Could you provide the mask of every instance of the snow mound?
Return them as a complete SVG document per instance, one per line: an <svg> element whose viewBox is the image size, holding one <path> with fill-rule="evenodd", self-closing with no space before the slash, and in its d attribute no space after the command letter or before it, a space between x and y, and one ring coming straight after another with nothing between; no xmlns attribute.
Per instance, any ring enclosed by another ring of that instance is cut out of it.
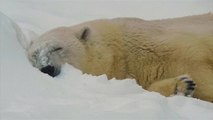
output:
<svg viewBox="0 0 213 120"><path fill-rule="evenodd" d="M82 72L67 64L62 67L62 71L60 75L54 78L42 73L37 69L32 67L26 57L24 49L20 45L18 41L22 41L25 37L19 37L23 35L21 29L17 29L17 25L6 16L0 13L0 80L0 119L3 120L61 120L83 120L81 119L90 120L137 120L146 119L157 120L161 119L176 120L182 119L193 120L198 120L202 119L209 120L213 120L213 104L193 98L189 98L181 96L166 97L154 92L148 92L136 84L135 80L130 79L120 80L113 79L108 81L106 75L98 76L94 76L86 74L82 74Z"/></svg>

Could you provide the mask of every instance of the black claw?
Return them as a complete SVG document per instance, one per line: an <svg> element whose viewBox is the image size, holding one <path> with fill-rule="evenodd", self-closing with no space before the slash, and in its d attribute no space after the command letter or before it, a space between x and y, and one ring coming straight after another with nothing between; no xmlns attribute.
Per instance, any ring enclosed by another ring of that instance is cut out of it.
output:
<svg viewBox="0 0 213 120"><path fill-rule="evenodd" d="M189 94L190 93L185 93L184 96L188 96Z"/></svg>
<svg viewBox="0 0 213 120"><path fill-rule="evenodd" d="M186 96L190 95L192 91L188 91L183 94Z"/></svg>
<svg viewBox="0 0 213 120"><path fill-rule="evenodd" d="M194 82L190 80L189 81L185 81L185 83L192 84Z"/></svg>
<svg viewBox="0 0 213 120"><path fill-rule="evenodd" d="M183 80L188 79L188 77L182 77L179 79Z"/></svg>
<svg viewBox="0 0 213 120"><path fill-rule="evenodd" d="M195 86L197 84L193 83L189 83L188 86Z"/></svg>
<svg viewBox="0 0 213 120"><path fill-rule="evenodd" d="M190 96L188 95L192 96L191 95L195 89L196 85L194 81L192 79L188 77L181 77L178 79L183 80L181 81L185 84L186 88L185 91L182 91L185 96ZM174 93L177 94L178 92L177 88Z"/></svg>
<svg viewBox="0 0 213 120"><path fill-rule="evenodd" d="M196 88L192 87L188 87L187 90L194 90Z"/></svg>

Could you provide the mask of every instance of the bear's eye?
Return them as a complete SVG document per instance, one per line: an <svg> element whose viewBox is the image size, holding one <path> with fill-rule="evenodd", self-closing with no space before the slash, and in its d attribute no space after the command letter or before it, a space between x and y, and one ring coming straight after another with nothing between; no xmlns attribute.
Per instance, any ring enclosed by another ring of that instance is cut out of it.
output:
<svg viewBox="0 0 213 120"><path fill-rule="evenodd" d="M54 52L62 50L62 47L56 47L58 48L54 48L51 52Z"/></svg>
<svg viewBox="0 0 213 120"><path fill-rule="evenodd" d="M62 50L62 47L57 47L59 48L55 48L54 51L57 51Z"/></svg>

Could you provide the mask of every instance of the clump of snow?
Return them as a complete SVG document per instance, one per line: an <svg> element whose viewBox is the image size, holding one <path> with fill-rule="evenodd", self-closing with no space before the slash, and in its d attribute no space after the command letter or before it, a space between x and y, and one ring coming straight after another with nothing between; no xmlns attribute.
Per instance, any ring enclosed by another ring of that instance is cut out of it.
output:
<svg viewBox="0 0 213 120"><path fill-rule="evenodd" d="M37 69L32 67L32 66L26 58L25 51L18 42L18 39L26 39L21 37L22 31L14 26L15 23L19 23L27 38L33 38L32 34L39 34L43 29L40 30L38 26L43 25L43 21L28 18L30 17L21 19L17 17L20 14L15 12L16 10L11 7L11 11L7 11L7 13L13 16L16 21L14 22L0 12L0 84L0 120L43 120L65 120L69 119L78 120L82 119L89 120L110 120L108 119L123 120L125 119L130 120L153 119L174 120L184 119L191 120L198 120L202 119L209 120L213 120L213 104L211 103L193 98L189 98L181 96L165 97L158 93L145 91L142 87L137 85L134 79L116 80L117 79L107 80L106 75L96 76L85 74L70 65L66 64L63 67L60 75L54 78L42 73ZM17 5L19 7L23 7L22 14L39 13L42 19L50 17L50 13L52 19L60 17L57 16L63 17L70 12L67 7L66 7L69 2L61 3L67 10L57 14L58 10L54 11L53 7L50 5L45 9L45 7L40 7L44 10L51 8L49 13L42 14L36 9L29 9L30 11L21 5L21 2L16 2L14 3L8 0L6 5L11 6ZM53 27L53 24L58 22L51 21L48 25L43 27L46 29ZM30 6L34 5L35 1L24 3ZM55 19L55 21L63 21L63 18L59 19ZM41 2L35 2L38 4L42 6ZM45 5L48 5L46 0ZM36 27L32 25L38 25Z"/></svg>

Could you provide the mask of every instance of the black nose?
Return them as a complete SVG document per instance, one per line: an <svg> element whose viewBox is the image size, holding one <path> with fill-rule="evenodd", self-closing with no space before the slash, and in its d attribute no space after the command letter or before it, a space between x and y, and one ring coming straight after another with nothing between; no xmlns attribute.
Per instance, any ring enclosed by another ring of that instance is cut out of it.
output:
<svg viewBox="0 0 213 120"><path fill-rule="evenodd" d="M56 70L54 66L45 66L47 67L43 67L41 70L41 72L45 73L53 77L57 76L56 75L55 72Z"/></svg>

